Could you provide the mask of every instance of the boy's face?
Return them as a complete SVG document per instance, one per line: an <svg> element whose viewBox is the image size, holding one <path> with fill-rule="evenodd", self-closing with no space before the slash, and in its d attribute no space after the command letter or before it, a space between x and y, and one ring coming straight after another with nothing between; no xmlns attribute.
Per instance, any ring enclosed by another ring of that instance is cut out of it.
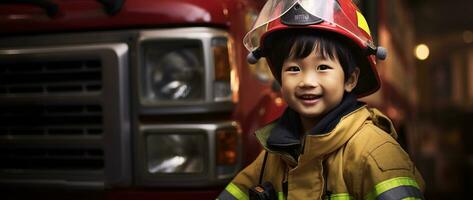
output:
<svg viewBox="0 0 473 200"><path fill-rule="evenodd" d="M284 98L290 107L300 114L301 117L305 118L318 120L341 102L344 91L350 92L356 85L356 79L353 85L352 78L345 82L343 69L337 58L331 60L328 56L324 59L316 48L308 57L301 59L297 59L289 58L283 62L281 77L281 91Z"/></svg>

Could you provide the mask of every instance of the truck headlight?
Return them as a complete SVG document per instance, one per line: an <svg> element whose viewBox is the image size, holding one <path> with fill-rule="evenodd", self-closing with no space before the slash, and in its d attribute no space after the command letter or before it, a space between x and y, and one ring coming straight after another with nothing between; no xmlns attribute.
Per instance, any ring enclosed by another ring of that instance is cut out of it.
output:
<svg viewBox="0 0 473 200"><path fill-rule="evenodd" d="M206 159L205 160L207 140L204 134L196 134L192 133L186 134L163 134L157 133L155 134L148 134L147 141L147 158L148 172L153 174L162 173L200 173L204 172Z"/></svg>
<svg viewBox="0 0 473 200"><path fill-rule="evenodd" d="M225 31L207 28L184 28L179 31L173 29L141 32L139 43L140 49L138 53L139 59L140 103L146 107L154 107L153 111L143 111L153 113L166 110L162 107L174 106L175 110L168 112L180 112L187 108L199 106L199 110L230 110L232 105L238 102L239 84L239 75L234 58L236 57L234 50L233 40ZM180 105L185 105L181 110Z"/></svg>
<svg viewBox="0 0 473 200"><path fill-rule="evenodd" d="M144 79L142 85L142 91L145 102L186 101L195 101L203 100L204 96L204 61L201 42L198 40L185 40L181 39L178 40L149 41L143 44L144 58L143 73Z"/></svg>
<svg viewBox="0 0 473 200"><path fill-rule="evenodd" d="M222 121L224 122L205 123L144 125L140 127L140 136L138 140L136 156L137 182L138 185L171 186L215 186L223 184L231 179L239 170L242 166L242 138L240 124L234 121Z"/></svg>

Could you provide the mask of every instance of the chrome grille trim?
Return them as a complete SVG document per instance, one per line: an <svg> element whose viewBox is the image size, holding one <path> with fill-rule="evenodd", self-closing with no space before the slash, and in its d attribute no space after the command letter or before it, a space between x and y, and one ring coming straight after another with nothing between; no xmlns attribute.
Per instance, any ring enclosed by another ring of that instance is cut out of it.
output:
<svg viewBox="0 0 473 200"><path fill-rule="evenodd" d="M129 107L123 104L129 98L128 89L123 85L128 84L128 58L129 48L127 43L106 43L93 45L75 44L64 46L37 46L7 48L0 44L0 103L0 159L4 161L0 165L0 183L4 183L40 185L59 184L63 186L94 187L103 187L110 184L130 184L129 161L129 146L122 141L129 141ZM115 149L122 149L126 152L115 153Z"/></svg>

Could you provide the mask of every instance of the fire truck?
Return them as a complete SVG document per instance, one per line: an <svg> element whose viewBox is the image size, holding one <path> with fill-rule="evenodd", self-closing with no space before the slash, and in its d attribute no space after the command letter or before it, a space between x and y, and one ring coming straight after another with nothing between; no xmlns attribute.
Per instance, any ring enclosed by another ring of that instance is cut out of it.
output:
<svg viewBox="0 0 473 200"><path fill-rule="evenodd" d="M278 93L278 89L264 63L249 66L246 61L247 52L241 41L255 19L264 1L241 0L10 0L0 1L0 171L1 199L32 198L88 199L105 197L109 199L214 199L233 176L256 157L260 150L252 132L279 116L285 106Z"/></svg>

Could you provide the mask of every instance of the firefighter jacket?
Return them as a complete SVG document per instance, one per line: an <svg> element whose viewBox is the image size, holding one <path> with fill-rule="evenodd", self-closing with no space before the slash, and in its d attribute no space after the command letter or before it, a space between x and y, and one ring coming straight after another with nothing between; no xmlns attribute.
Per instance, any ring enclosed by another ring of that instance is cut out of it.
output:
<svg viewBox="0 0 473 200"><path fill-rule="evenodd" d="M406 152L400 146L396 140L397 135L390 120L379 111L362 105L341 117L334 128L328 133L312 135L305 135L301 141L300 155L296 157L285 151L268 145L268 139L272 130L278 124L274 122L257 131L256 135L264 149L253 163L239 173L219 196L219 200L234 199L248 199L248 189L263 182L270 182L274 187L278 199L334 199L338 200L349 199L381 199L385 200L398 199L423 199L424 181Z"/></svg>

